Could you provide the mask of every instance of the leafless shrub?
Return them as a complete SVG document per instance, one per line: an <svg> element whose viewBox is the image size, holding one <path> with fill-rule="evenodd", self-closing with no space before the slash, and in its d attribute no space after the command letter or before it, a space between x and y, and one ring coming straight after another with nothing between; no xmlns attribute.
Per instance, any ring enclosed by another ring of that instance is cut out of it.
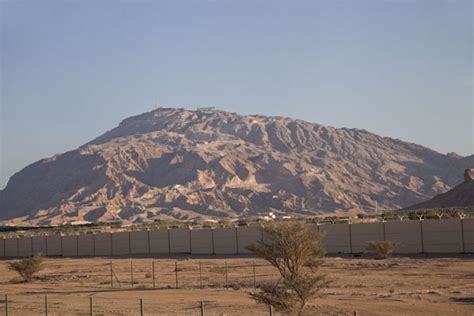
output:
<svg viewBox="0 0 474 316"><path fill-rule="evenodd" d="M399 245L397 242L389 241L370 241L366 249L375 253L377 258L380 259L385 259L389 258Z"/></svg>
<svg viewBox="0 0 474 316"><path fill-rule="evenodd" d="M258 302L272 306L277 310L287 315L301 315L308 301L321 295L320 290L326 288L329 282L324 274L317 271L322 263L321 258L324 254L319 234L306 223L291 221L283 221L266 225L262 228L265 236L263 241L254 244L247 248L262 257L278 270L280 275L280 280L276 283L261 284L259 292L251 293L251 297Z"/></svg>
<svg viewBox="0 0 474 316"><path fill-rule="evenodd" d="M20 276L25 282L29 282L33 280L34 275L43 269L43 257L39 255L30 257L8 263L7 269L17 272Z"/></svg>

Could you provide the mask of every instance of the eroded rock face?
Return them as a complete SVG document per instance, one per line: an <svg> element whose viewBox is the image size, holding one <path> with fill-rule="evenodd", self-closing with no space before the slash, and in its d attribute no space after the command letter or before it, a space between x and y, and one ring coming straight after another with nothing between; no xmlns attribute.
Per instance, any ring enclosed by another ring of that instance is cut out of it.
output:
<svg viewBox="0 0 474 316"><path fill-rule="evenodd" d="M394 139L381 137L363 130L329 127L287 118L259 116L246 116L219 111L194 111L170 108L159 109L126 119L116 128L75 150L36 162L13 176L4 190L0 192L0 220L11 222L15 221L33 224L59 224L76 220L103 221L115 219L138 222L148 219L171 217L181 219L200 217L232 217L265 214L270 211L307 215L354 208L370 210L378 203L379 209L392 209L409 206L446 191L462 181L462 172L474 164L474 156L462 158L444 155L424 147Z"/></svg>
<svg viewBox="0 0 474 316"><path fill-rule="evenodd" d="M474 207L474 169L466 169L464 175L465 181L452 189L444 193L440 194L429 200L418 204L408 208L411 209L425 209L442 208L465 207Z"/></svg>
<svg viewBox="0 0 474 316"><path fill-rule="evenodd" d="M467 169L465 170L464 179L465 182L468 183L474 182L474 168L470 169Z"/></svg>

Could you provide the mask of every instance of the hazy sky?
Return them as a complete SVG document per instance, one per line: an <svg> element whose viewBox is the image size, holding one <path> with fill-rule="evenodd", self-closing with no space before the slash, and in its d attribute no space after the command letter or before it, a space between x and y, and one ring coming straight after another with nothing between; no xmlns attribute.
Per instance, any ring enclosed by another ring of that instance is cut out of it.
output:
<svg viewBox="0 0 474 316"><path fill-rule="evenodd" d="M444 153L454 151L463 155L473 154L473 64L472 1L365 1L257 2L249 1L199 2L174 2L84 1L1 1L1 106L0 189L4 186L10 176L36 160L75 148L117 125L124 118L150 110L157 105L192 108L208 105L245 114L263 114L288 116L338 127L362 128L379 134L422 144Z"/></svg>

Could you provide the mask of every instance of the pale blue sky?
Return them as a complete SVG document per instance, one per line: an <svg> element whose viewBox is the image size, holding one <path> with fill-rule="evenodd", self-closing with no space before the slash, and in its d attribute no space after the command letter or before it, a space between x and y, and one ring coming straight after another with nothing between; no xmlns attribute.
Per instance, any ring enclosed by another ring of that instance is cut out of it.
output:
<svg viewBox="0 0 474 316"><path fill-rule="evenodd" d="M255 2L251 1L201 2L175 2L85 1L1 1L1 106L0 189L11 175L36 160L75 148L114 127L124 118L150 110L158 103L165 106L193 108L204 105L214 105L221 109L247 114L263 114L288 116L338 127L362 128L382 135L419 143L444 153L454 151L464 155L473 154L473 99L472 24L473 10L471 1L361 1Z"/></svg>

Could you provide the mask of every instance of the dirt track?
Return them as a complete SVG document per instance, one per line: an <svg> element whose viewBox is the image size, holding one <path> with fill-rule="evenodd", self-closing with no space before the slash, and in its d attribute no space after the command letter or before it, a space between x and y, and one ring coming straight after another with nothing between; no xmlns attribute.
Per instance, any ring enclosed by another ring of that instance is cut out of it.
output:
<svg viewBox="0 0 474 316"><path fill-rule="evenodd" d="M9 294L9 315L44 315L44 296L48 295L49 315L89 315L89 297L93 296L95 315L139 315L139 298L144 298L145 315L199 315L200 300L205 302L206 315L268 315L267 307L255 304L247 294L253 290L253 261L255 261L257 283L277 278L276 271L261 260L246 257L238 258L227 258L190 256L173 259L153 258L133 258L133 288L132 290L130 258L113 259L113 271L114 289L110 283L110 258L50 259L45 260L45 268L32 284L18 283L13 272L6 269L6 261L0 261L0 294ZM313 301L307 315L352 315L355 310L362 316L371 315L474 315L474 254L455 257L398 257L387 260L375 260L368 258L334 257L327 258L322 269L333 281L324 298ZM153 289L152 264L155 260L155 285L157 289ZM199 261L202 265L202 279L203 289L200 290ZM178 262L178 289L176 289L175 261ZM225 289L225 264L227 264L228 289ZM0 300L1 312L5 309L3 295Z"/></svg>

